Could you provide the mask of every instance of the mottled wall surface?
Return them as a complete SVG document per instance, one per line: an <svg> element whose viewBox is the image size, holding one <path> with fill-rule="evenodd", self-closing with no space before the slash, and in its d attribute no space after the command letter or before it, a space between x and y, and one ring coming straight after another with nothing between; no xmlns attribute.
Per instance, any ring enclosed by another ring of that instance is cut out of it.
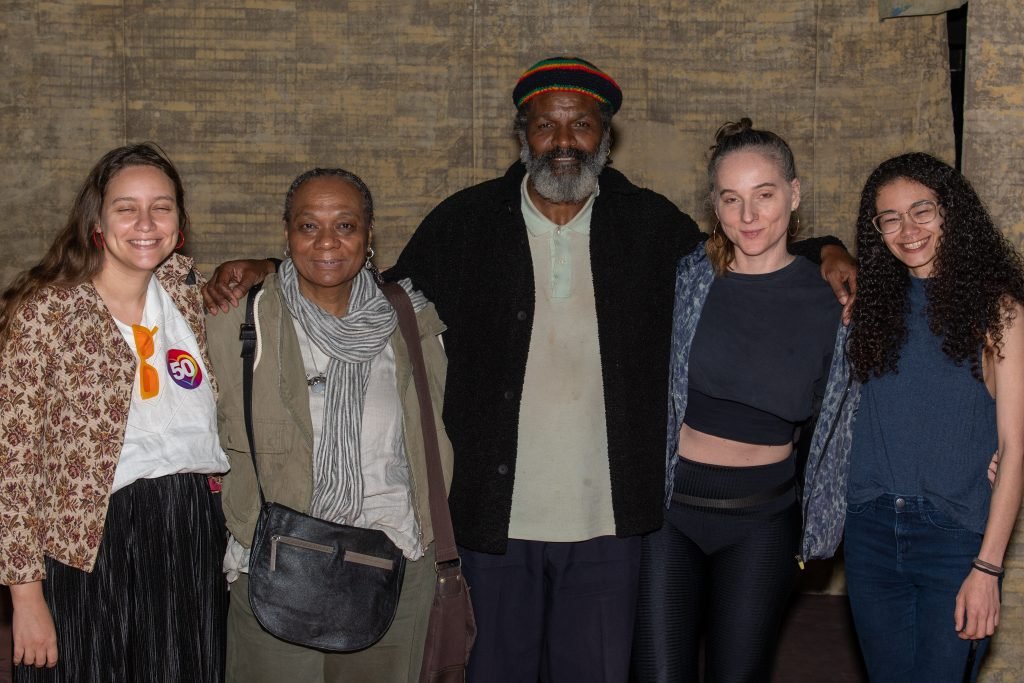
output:
<svg viewBox="0 0 1024 683"><path fill-rule="evenodd" d="M278 254L284 244L279 217L284 191L294 175L313 165L341 165L364 176L378 199L377 260L389 264L424 214L445 195L503 171L518 152L511 136L510 90L521 70L539 58L560 53L584 54L618 79L625 91L625 105L616 120L615 164L635 180L665 193L693 215L702 214L704 153L719 123L745 115L791 140L804 183L804 232L832 232L849 239L855 196L870 167L887 155L912 147L949 156L952 145L942 18L924 17L881 23L873 0L696 3L665 0L629 3L428 0L256 1L226 4L92 0L69 2L8 2L0 16L0 168L6 181L0 201L0 233L7 248L0 281L35 261L60 226L77 184L102 152L125 141L154 140L164 146L183 171L195 230L188 247L204 269L229 256Z"/></svg>
<svg viewBox="0 0 1024 683"><path fill-rule="evenodd" d="M1004 230L1019 249L1024 247L1024 145L1021 141L1024 127L1024 7L1019 0L985 0L970 2L968 12L967 60L962 168L985 202L997 226ZM988 682L1019 683L1024 678L1024 520L1024 514L1018 520L1017 528L1006 559L1007 572L1003 586L1003 607L1000 624L1001 635L995 639L983 679Z"/></svg>
<svg viewBox="0 0 1024 683"><path fill-rule="evenodd" d="M194 229L188 246L204 270L230 256L279 254L284 242L279 216L284 192L294 175L314 165L344 166L364 177L379 202L376 243L380 263L390 263L429 208L459 188L501 173L518 153L511 136L511 88L522 69L540 58L567 52L586 56L613 75L625 89L625 104L616 119L615 165L637 182L663 192L696 217L703 217L704 154L719 123L745 115L787 137L794 148L803 182L805 233L836 233L850 243L857 195L867 174L881 159L916 148L953 160L944 17L917 17L879 22L877 0L682 1L598 2L575 0L259 0L231 3L125 0L5 1L0 16L0 172L0 239L5 248L0 282L37 260L60 226L79 183L102 152L127 141L156 140L171 154L185 177ZM985 0L972 9L965 163L1004 225L1023 235L1020 149L998 135L1021 130L1021 22L1019 0ZM1007 667L1021 662L1024 557L1018 543L1011 553L1004 624L992 664Z"/></svg>
<svg viewBox="0 0 1024 683"><path fill-rule="evenodd" d="M1024 146L1021 139L1024 128L1024 5L1018 0L987 0L969 4L964 124L963 170L976 186L999 227L1009 234L1019 246L1024 245Z"/></svg>

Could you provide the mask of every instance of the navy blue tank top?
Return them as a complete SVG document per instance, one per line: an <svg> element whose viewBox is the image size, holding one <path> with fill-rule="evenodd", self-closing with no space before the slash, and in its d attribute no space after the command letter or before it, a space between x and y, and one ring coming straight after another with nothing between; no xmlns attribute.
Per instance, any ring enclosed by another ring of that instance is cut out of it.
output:
<svg viewBox="0 0 1024 683"><path fill-rule="evenodd" d="M991 491L987 478L987 466L997 447L995 403L984 384L973 377L967 362L958 367L941 349L942 339L929 331L926 314L926 280L912 278L909 291L908 338L900 353L897 372L868 380L861 388L861 399L855 420L847 500L852 504L866 502L886 493L923 496L967 529L983 534L988 515Z"/></svg>

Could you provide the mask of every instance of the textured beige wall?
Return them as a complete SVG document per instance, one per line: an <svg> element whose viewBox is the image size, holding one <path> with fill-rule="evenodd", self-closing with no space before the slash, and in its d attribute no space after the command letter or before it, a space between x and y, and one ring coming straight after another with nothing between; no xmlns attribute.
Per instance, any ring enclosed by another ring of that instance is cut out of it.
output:
<svg viewBox="0 0 1024 683"><path fill-rule="evenodd" d="M194 232L189 248L205 270L228 256L278 254L283 244L279 215L285 189L294 175L314 165L341 165L363 176L379 202L377 248L381 264L391 262L426 211L449 193L502 172L517 154L510 132L512 84L532 61L562 52L584 55L612 74L625 89L625 103L616 121L615 164L635 181L663 192L696 217L702 215L704 154L719 123L745 115L785 136L794 147L804 185L804 232L833 233L850 240L858 192L868 172L884 158L915 148L953 159L943 16L879 21L877 0L751 0L608 2L573 0L257 0L211 6L191 0L82 0L59 2L5 0L0 17L0 175L0 241L5 247L0 283L37 260L59 228L78 184L101 153L126 141L156 140L170 153L185 177ZM1022 165L1009 161L1015 148L997 135L1020 128L1020 0L980 0L971 10L972 50L968 74L986 85L969 94L968 137L980 141L965 147L965 161L1004 159L992 182L978 184L1006 207L1000 219L1024 235L1021 210ZM1020 665L1024 587L1016 576L1024 563L1019 543L1012 552L1005 623L993 663ZM986 48L977 47L982 24Z"/></svg>
<svg viewBox="0 0 1024 683"><path fill-rule="evenodd" d="M1024 146L1021 139L1024 128L1024 7L1019 0L987 0L969 5L964 126L963 169L985 201L996 222L1019 246L1024 244Z"/></svg>
<svg viewBox="0 0 1024 683"><path fill-rule="evenodd" d="M623 3L451 0L250 1L231 9L188 1L90 0L71 2L7 2L0 18L0 168L7 183L0 199L0 232L7 247L0 281L35 261L57 231L80 179L99 155L122 142L153 139L166 148L184 174L195 231L189 248L204 269L229 256L279 253L283 243L278 215L284 192L293 175L316 164L342 165L364 176L379 201L377 260L390 263L427 209L455 190L501 172L515 158L510 91L518 74L536 59L560 53L584 54L621 81L626 104L616 120L615 164L631 177L670 196L695 216L702 211L704 153L718 124L745 114L791 140L804 179L804 232L833 232L849 238L856 193L877 160L907 148L924 148L948 157L952 146L945 70L944 23L933 16L880 23L873 0L785 0L769 3L729 0L707 4L674 0Z"/></svg>
<svg viewBox="0 0 1024 683"><path fill-rule="evenodd" d="M1020 133L1024 127L1024 7L1019 0L975 0L969 4L966 84L962 168L984 200L995 221L1019 248L1024 247L1024 147ZM1001 635L993 641L993 648L985 669L984 682L1024 682L1024 516L1019 519L1006 561L1007 572L1003 588L1003 608L1000 625Z"/></svg>

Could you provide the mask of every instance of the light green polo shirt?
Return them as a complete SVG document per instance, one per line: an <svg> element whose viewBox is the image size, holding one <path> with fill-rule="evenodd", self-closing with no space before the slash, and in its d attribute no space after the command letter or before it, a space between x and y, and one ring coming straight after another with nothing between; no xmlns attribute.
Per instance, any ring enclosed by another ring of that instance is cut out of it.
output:
<svg viewBox="0 0 1024 683"><path fill-rule="evenodd" d="M611 493L606 423L589 239L595 193L576 216L564 226L555 225L534 206L527 192L528 175L521 187L521 204L531 250L536 294L534 317L519 417L518 442L509 537L523 540L575 542L615 533Z"/></svg>

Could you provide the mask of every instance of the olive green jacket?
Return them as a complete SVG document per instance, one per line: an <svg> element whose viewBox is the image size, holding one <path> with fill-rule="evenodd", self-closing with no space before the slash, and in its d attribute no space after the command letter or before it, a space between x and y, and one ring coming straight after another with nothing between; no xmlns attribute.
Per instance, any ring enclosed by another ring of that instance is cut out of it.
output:
<svg viewBox="0 0 1024 683"><path fill-rule="evenodd" d="M308 514L313 487L313 435L307 386L299 344L291 318L281 297L277 275L270 275L257 298L256 315L258 343L253 395L253 427L260 478L266 498ZM223 507L229 532L244 546L250 546L259 510L258 493L244 423L239 328L245 317L245 301L234 310L206 318L211 360L219 382L218 416L221 445L230 460L231 470L223 481ZM413 502L424 549L433 541L425 457L418 404L407 347L398 328L390 339L395 355L398 392L402 402L406 451L410 467ZM434 411L446 488L451 485L452 451L441 418L447 363L438 335L445 329L432 303L416 314Z"/></svg>

